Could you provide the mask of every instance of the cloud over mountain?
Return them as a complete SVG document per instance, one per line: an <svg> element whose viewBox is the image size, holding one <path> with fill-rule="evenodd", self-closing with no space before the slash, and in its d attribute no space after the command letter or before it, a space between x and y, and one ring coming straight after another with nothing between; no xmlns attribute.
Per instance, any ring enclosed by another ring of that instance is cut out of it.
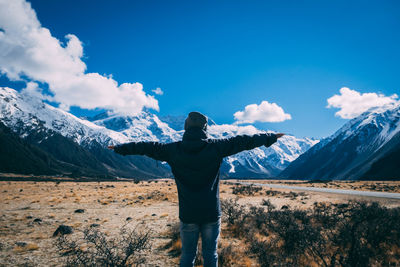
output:
<svg viewBox="0 0 400 267"><path fill-rule="evenodd" d="M280 122L291 119L291 115L284 112L283 108L275 103L270 103L267 101L262 101L259 105L255 104L251 104L246 106L244 111L238 111L234 113L234 117L236 121L235 123L238 124L259 122Z"/></svg>
<svg viewBox="0 0 400 267"><path fill-rule="evenodd" d="M70 106L78 106L85 109L103 108L112 110L116 112L133 115L141 111L143 107L159 110L158 101L152 96L145 93L141 83L124 83L120 84L110 76L86 72L87 66L82 60L84 53L82 44L78 37L72 34L67 34L64 40L59 40L52 35L49 29L42 27L35 13L30 4L24 0L0 0L0 72L11 80L35 81L47 84L52 95L47 98L58 103L62 108L68 110Z"/></svg>
<svg viewBox="0 0 400 267"><path fill-rule="evenodd" d="M365 93L361 94L360 92L344 87L340 89L340 95L335 95L327 99L328 104L326 108L339 108L340 110L334 114L344 119L351 119L356 117L360 115L364 112L373 107L378 107L383 106L389 104L394 104L400 102L397 100L398 96L396 93L390 96L386 96L382 94L372 93Z"/></svg>

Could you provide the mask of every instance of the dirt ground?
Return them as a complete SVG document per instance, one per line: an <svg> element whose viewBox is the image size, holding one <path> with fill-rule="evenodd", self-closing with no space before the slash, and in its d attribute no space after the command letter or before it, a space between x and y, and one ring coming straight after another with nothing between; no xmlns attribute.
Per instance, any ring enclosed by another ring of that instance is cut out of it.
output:
<svg viewBox="0 0 400 267"><path fill-rule="evenodd" d="M312 187L325 188L340 189L349 190L372 191L381 192L400 193L400 181L322 181L315 181L293 180L248 180L251 182L259 183L278 184Z"/></svg>
<svg viewBox="0 0 400 267"><path fill-rule="evenodd" d="M55 246L55 238L51 236L60 224L72 226L75 235L92 224L99 224L99 229L111 236L116 234L122 225L146 227L152 234L152 247L146 257L147 261L145 266L177 266L180 257L175 257L164 247L170 240L166 233L172 225L178 221L178 203L176 186L173 180L166 179L157 181L127 182L20 182L4 181L0 183L0 266L62 266L63 260ZM377 201L388 207L400 207L400 200L393 199L372 198L324 193L294 191L283 189L271 189L266 187L253 196L231 194L233 186L227 181L221 181L221 199L238 198L239 204L249 204L261 206L262 200L267 199L279 209L286 205L290 208L306 209L311 207L315 202L339 203L354 199L370 201ZM399 192L400 182L350 182L309 183L302 181L296 181L296 185L307 186L327 186L332 188L366 190L371 190L390 192ZM221 242L226 242L230 238L225 236L222 230ZM287 183L288 181L257 181L257 183L263 182L267 183L276 182ZM84 209L83 213L75 213L79 209Z"/></svg>

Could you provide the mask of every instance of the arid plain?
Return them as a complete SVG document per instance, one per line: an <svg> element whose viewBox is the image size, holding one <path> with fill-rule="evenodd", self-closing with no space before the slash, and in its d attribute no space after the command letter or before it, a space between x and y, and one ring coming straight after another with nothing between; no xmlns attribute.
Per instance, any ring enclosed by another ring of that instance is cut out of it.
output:
<svg viewBox="0 0 400 267"><path fill-rule="evenodd" d="M176 186L174 180L167 179L149 181L87 182L61 181L46 182L24 181L0 181L0 266L61 266L65 260L55 244L57 238L52 235L60 225L70 226L73 230L72 237L81 235L83 230L94 226L109 237L116 235L122 226L148 230L151 235L150 241L151 247L144 255L146 262L143 266L176 266L179 261L179 253L174 253L180 246L179 242L171 241L172 232L178 221L178 202ZM222 180L220 188L221 200L236 199L240 205L263 207L268 200L277 210L286 209L308 210L319 203L326 205L345 203L350 200L375 201L386 207L392 208L400 207L400 199L378 198L315 192L304 192L300 190L276 189L265 187L247 192L238 189L237 180ZM315 183L300 181L257 180L252 182L265 183L294 184L298 186L335 188L400 193L400 182L356 182L342 181L320 182ZM227 227L224 217L220 242L220 251L230 245L236 258L230 260L226 266L258 266L256 259L246 252L244 243L234 237Z"/></svg>

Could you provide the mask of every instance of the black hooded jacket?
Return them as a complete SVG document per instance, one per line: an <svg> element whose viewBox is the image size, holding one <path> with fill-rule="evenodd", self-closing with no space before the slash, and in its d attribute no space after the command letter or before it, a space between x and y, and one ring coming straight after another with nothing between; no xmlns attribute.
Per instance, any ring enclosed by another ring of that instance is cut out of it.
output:
<svg viewBox="0 0 400 267"><path fill-rule="evenodd" d="M189 128L185 132L181 141L170 143L148 142L134 142L116 146L114 151L123 155L145 155L154 159L167 162L170 166L177 185L179 201L179 216L180 220L186 223L205 223L217 221L221 214L219 196L219 169L222 162L223 158L245 150L249 150L263 145L267 147L273 144L277 139L276 134L256 134L252 136L242 135L224 139L208 139L205 131L200 128Z"/></svg>

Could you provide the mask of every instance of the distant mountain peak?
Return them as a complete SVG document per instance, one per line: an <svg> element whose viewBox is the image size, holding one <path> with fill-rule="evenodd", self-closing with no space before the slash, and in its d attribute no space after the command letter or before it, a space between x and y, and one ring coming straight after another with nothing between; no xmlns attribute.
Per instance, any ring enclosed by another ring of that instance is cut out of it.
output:
<svg viewBox="0 0 400 267"><path fill-rule="evenodd" d="M373 163L393 149L390 146L397 142L391 141L400 135L400 104L396 103L370 109L359 116L349 121L333 134L329 137L324 139L317 145L313 147L290 164L281 174L281 177L311 179L357 179L364 176ZM400 179L400 171L398 175Z"/></svg>
<svg viewBox="0 0 400 267"><path fill-rule="evenodd" d="M90 118L79 118L65 111L45 103L41 99L31 95L18 92L10 88L0 88L0 121L24 138L38 131L54 131L82 146L90 148L94 144L100 144L104 149L107 145L138 141L174 142L181 140L183 133L183 127L186 116L159 116L146 110L134 116L129 116L108 112L104 112ZM275 176L293 160L316 143L317 141L309 139L301 139L291 136L286 136L269 148L262 147L249 151L244 151L223 161L221 172L225 175L240 177L268 177ZM242 134L254 134L262 131L250 125L246 126L230 125L219 125L209 118L208 135L212 138L224 138ZM152 169L147 171L151 173Z"/></svg>

